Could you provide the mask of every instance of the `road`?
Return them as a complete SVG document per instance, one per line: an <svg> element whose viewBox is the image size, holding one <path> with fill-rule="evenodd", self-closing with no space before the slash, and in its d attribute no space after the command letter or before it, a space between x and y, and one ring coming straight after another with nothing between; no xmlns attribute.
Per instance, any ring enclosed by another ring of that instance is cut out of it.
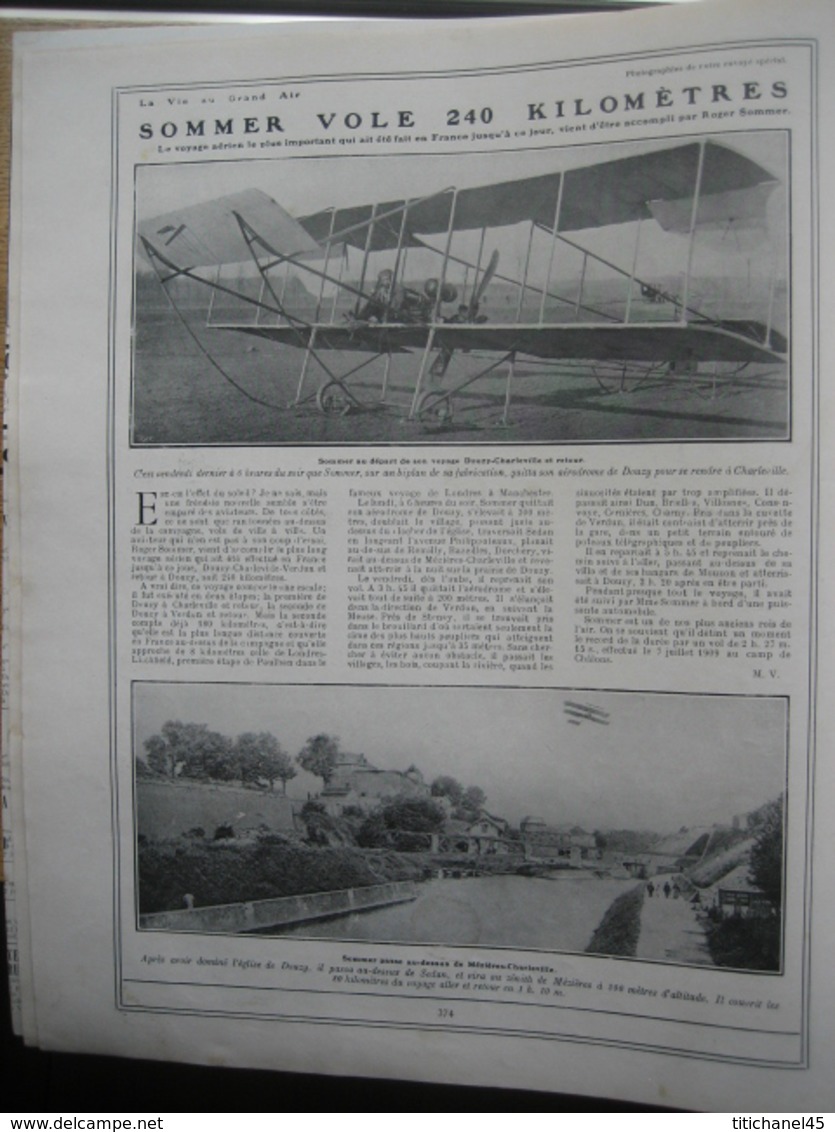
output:
<svg viewBox="0 0 835 1132"><path fill-rule="evenodd" d="M646 893L642 908L641 927L636 953L638 958L690 964L713 965L704 931L691 904L685 899L665 898L658 888L652 898Z"/></svg>

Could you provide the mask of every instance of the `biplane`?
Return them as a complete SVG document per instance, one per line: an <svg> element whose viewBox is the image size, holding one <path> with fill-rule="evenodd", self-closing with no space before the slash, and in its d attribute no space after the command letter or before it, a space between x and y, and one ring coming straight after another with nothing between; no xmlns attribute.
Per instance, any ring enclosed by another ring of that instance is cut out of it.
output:
<svg viewBox="0 0 835 1132"><path fill-rule="evenodd" d="M780 178L728 144L702 138L557 171L460 189L448 186L422 195L325 209L294 217L264 191L251 188L155 217L138 225L140 246L176 310L177 287L187 280L210 292L207 325L217 331L253 335L299 355L293 407L315 402L322 413L340 415L386 405L391 358L410 353L417 357L408 405L399 406L402 415L432 430L449 428L459 396L488 376L505 375L500 426L508 423L518 361L524 359L557 374L582 365L605 392L627 392L652 380L689 380L708 373L714 390L752 365L785 366L788 346L784 332L786 248L772 247L770 278L749 279L746 295L731 292L706 266L705 233L736 239L741 230L753 231L763 245L770 200ZM658 277L657 269L642 270L642 246L649 229L675 240L677 270ZM631 246L619 259L591 237L603 230L628 233ZM375 361L382 361L379 399L370 403L357 385Z"/></svg>
<svg viewBox="0 0 835 1132"><path fill-rule="evenodd" d="M601 725L608 726L610 721L610 716L608 712L591 704L567 700L564 703L564 711L570 724L578 727L584 722L593 722Z"/></svg>

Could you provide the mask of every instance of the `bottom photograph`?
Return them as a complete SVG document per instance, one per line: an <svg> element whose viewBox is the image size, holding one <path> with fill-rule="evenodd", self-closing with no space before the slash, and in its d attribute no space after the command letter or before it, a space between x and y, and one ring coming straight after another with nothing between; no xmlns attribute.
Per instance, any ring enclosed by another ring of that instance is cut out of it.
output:
<svg viewBox="0 0 835 1132"><path fill-rule="evenodd" d="M782 959L788 700L780 697L480 687L324 686L137 682L132 693L138 925L140 929L492 947L606 955L675 964L780 972Z"/></svg>

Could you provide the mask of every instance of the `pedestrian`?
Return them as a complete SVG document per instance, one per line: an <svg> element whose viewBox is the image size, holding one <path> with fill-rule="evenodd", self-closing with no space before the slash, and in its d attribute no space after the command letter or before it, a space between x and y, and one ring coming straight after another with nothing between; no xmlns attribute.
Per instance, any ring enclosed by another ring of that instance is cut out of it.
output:
<svg viewBox="0 0 835 1132"><path fill-rule="evenodd" d="M646 886L648 895L650 899L654 896L655 886L651 880Z"/></svg>
<svg viewBox="0 0 835 1132"><path fill-rule="evenodd" d="M671 886L670 886L669 882L665 882L663 889L665 898L669 898L671 890Z"/></svg>

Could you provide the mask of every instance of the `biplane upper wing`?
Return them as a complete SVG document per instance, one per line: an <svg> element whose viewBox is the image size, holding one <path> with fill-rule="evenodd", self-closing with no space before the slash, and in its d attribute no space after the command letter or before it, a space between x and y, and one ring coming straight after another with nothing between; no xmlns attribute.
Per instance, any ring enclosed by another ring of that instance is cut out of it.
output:
<svg viewBox="0 0 835 1132"><path fill-rule="evenodd" d="M249 189L179 209L139 224L138 233L164 254L195 267L242 262L249 258L238 220L239 216L257 233L263 247L277 255L297 257L319 253L326 243L345 243L362 250L376 251L423 244L419 236L444 233L450 228L465 230L532 222L550 231L570 232L656 217L661 226L680 231L690 220L690 206L698 179L700 200L698 222L725 214L730 200L736 215L754 206L743 195L754 189L765 195L777 181L764 167L725 145L693 142L568 170L459 190L448 188L428 196L325 210L295 219L263 190ZM702 147L704 151L700 178L698 174Z"/></svg>
<svg viewBox="0 0 835 1132"><path fill-rule="evenodd" d="M138 224L138 233L157 250L179 264L186 264L190 267L214 266L244 262L250 258L238 216L257 233L261 245L268 251L280 256L295 256L320 253L319 246L306 230L275 201L265 193L256 189L249 189L179 209Z"/></svg>
<svg viewBox="0 0 835 1132"><path fill-rule="evenodd" d="M421 243L416 234L430 235L446 232L451 224L455 230L505 226L529 220L552 232L556 222L560 233L647 219L659 214L659 202L692 202L698 178L701 208L710 209L709 200L721 194L740 193L756 187L776 184L774 177L760 165L734 150L714 142L705 142L701 178L698 174L702 144L695 142L569 170L460 190L447 189L428 197L411 200L404 199L318 212L299 218L299 223L316 242L335 240L374 251Z"/></svg>
<svg viewBox="0 0 835 1132"><path fill-rule="evenodd" d="M777 183L771 180L745 189L735 189L700 197L695 222L701 228L717 227L724 231L732 225L736 227L762 224L765 220L769 198ZM658 200L649 201L649 207L655 219L664 230L686 235L691 224L692 200Z"/></svg>

